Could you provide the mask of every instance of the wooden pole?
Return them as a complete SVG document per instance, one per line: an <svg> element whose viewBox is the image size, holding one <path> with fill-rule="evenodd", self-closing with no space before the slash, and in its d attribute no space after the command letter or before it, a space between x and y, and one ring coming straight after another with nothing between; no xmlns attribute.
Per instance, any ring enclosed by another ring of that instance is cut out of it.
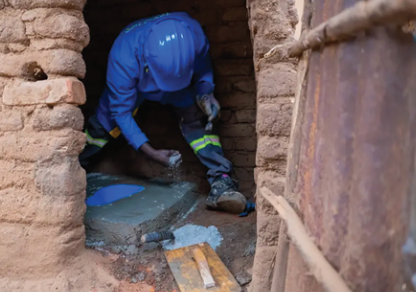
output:
<svg viewBox="0 0 416 292"><path fill-rule="evenodd" d="M311 272L315 277L315 278L327 292L352 292L338 273L329 263L313 242L299 217L287 201L286 199L281 196L274 195L272 191L265 187L260 188L261 196L264 196L275 208L279 213L280 217L285 221L290 239L299 250L305 262L309 267Z"/></svg>
<svg viewBox="0 0 416 292"><path fill-rule="evenodd" d="M288 52L289 57L298 57L306 50L319 47L329 42L339 41L353 36L359 32L380 25L387 25L391 23L405 24L408 21L416 18L416 0L371 0L369 1L361 1L357 3L352 7L343 11L337 15L324 22L304 35L300 40L290 45Z"/></svg>

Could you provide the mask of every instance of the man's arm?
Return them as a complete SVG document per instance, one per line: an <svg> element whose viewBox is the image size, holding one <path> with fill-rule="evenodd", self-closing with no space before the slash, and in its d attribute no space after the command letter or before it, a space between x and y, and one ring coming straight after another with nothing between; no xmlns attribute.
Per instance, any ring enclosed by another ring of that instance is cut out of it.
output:
<svg viewBox="0 0 416 292"><path fill-rule="evenodd" d="M171 162L171 156L180 156L178 152L171 150L156 150L148 143L148 139L138 126L132 115L132 110L136 104L137 96L137 91L136 86L139 81L140 65L128 44L124 44L120 42L115 44L111 50L108 62L107 77L107 83L110 93L110 110L114 119L119 127L121 132L128 142L136 151L140 149L144 154L161 164L168 166Z"/></svg>
<svg viewBox="0 0 416 292"><path fill-rule="evenodd" d="M112 116L120 129L121 132L131 146L137 151L148 139L138 126L132 115L132 109L134 108L137 98L137 91L136 86L139 81L140 68L137 60L128 43L118 42L116 41L110 53L108 62L107 77L107 84L110 94L110 99L109 103Z"/></svg>
<svg viewBox="0 0 416 292"><path fill-rule="evenodd" d="M209 41L205 36L204 43L201 50L197 56L195 61L193 81L195 87L196 95L203 96L201 95L209 94L213 93L214 89L213 74L213 70L211 60L209 54Z"/></svg>

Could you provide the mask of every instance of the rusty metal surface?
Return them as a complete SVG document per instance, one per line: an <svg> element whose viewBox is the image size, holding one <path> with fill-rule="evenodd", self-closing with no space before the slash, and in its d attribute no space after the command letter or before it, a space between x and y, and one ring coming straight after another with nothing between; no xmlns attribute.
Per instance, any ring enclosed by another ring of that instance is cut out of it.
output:
<svg viewBox="0 0 416 292"><path fill-rule="evenodd" d="M413 177L416 137L415 129L416 99L416 46L412 44L411 37L394 28L379 28L358 36L355 40L339 45L328 46L321 52L313 52L310 59L306 99L297 185L298 204L306 226L317 244L329 260L355 292L401 291L403 282L403 263L401 250L408 233L410 190ZM293 274L304 269L302 262L294 256L290 256L286 292L315 292L321 290L310 283L310 277ZM359 0L315 0L312 5L315 12L312 19L313 27L336 14L345 8L355 4Z"/></svg>

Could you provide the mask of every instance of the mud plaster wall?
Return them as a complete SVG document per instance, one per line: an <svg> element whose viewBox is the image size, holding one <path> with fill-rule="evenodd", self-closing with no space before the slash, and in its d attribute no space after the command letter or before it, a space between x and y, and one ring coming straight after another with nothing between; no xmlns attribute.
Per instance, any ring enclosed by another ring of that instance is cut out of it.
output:
<svg viewBox="0 0 416 292"><path fill-rule="evenodd" d="M260 63L259 69L256 73L257 91L257 122L258 146L255 175L258 189L262 186L266 186L279 196L284 192L287 150L291 126L291 117L296 81L296 61L285 58L283 53L278 51L275 56ZM260 58L274 46L292 41L298 19L294 0L252 0L248 2L250 20L249 23L254 46L254 63L257 64ZM275 209L258 195L257 198L257 246L253 272L253 280L250 286L252 292L259 292L270 291L271 274L273 270L272 265L277 245L280 222Z"/></svg>
<svg viewBox="0 0 416 292"><path fill-rule="evenodd" d="M88 271L88 265L83 260L85 236L83 222L86 180L85 173L78 163L78 156L85 142L85 136L81 131L83 124L83 116L77 105L84 103L86 98L83 85L76 77L85 77L85 65L80 52L89 43L89 31L83 20L82 9L85 1L43 0L0 0L0 191L0 291L66 291L70 285L79 292L85 277L96 280L95 276ZM35 73L36 68L41 68L49 79L37 81L46 77ZM102 291L107 291L113 286L109 277L109 286Z"/></svg>
<svg viewBox="0 0 416 292"><path fill-rule="evenodd" d="M255 191L254 178L255 155L257 142L255 129L256 109L255 86L251 40L248 26L246 0L218 0L214 1L192 0L171 1L89 0L84 10L85 19L91 30L91 43L83 52L87 67L87 74L84 82L87 92L87 103L83 110L86 116L90 116L96 107L105 84L105 76L108 54L116 37L125 26L138 19L171 11L185 11L200 22L211 43L211 55L215 72L216 95L222 106L220 129L221 141L226 155L233 163L235 176L240 182L241 190L247 195L253 195ZM183 178L205 180L206 171L182 136L174 116L170 109L156 103L146 102L139 110L136 120L148 137L153 147L161 149L176 149L182 152L185 161L181 169ZM150 177L166 175L165 169L139 155L131 148L121 142L113 147L109 147L105 155L95 169L106 172L125 173Z"/></svg>

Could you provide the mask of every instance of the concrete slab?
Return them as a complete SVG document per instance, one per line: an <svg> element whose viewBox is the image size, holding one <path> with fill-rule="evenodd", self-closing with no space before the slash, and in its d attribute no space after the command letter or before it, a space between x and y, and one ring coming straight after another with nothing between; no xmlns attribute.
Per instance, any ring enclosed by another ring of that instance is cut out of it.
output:
<svg viewBox="0 0 416 292"><path fill-rule="evenodd" d="M142 234L149 232L167 230L190 209L197 199L196 186L194 183L186 182L168 183L156 180L136 179L127 177L98 174L89 174L87 177L87 196L91 195L99 188L115 184L136 184L145 187L145 190L131 196L108 205L100 206L88 206L84 221L86 228L87 240L90 242L104 242L105 244L126 245L138 243Z"/></svg>

